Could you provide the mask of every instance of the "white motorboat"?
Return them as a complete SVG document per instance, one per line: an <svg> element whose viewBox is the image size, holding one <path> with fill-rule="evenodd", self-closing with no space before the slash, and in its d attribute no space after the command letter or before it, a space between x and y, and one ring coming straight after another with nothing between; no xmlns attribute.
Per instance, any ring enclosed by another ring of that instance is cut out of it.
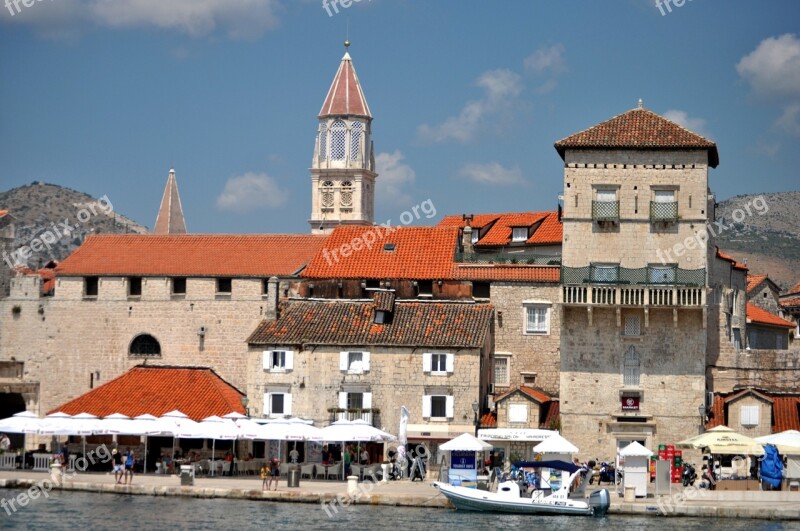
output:
<svg viewBox="0 0 800 531"><path fill-rule="evenodd" d="M569 493L570 487L577 477L581 475L582 470L569 463L550 461L549 462L527 463L521 464L539 467L558 468L572 472L569 478L559 489L546 496L542 490L534 490L529 498L521 496L520 485L514 481L505 481L498 484L496 492L487 491L436 482L432 483L458 510L486 512L536 514L582 515L605 515L610 505L610 497L606 488L594 492L587 498L570 498ZM583 479L588 483L588 476Z"/></svg>

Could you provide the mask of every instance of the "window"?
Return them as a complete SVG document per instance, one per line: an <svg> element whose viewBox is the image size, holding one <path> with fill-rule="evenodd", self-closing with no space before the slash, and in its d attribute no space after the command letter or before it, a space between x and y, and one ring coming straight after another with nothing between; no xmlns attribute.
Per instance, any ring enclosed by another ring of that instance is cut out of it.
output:
<svg viewBox="0 0 800 531"><path fill-rule="evenodd" d="M142 292L142 277L128 277L128 296L135 297L141 296Z"/></svg>
<svg viewBox="0 0 800 531"><path fill-rule="evenodd" d="M174 277L176 278L172 278L171 285L171 291L173 295L186 295L186 278L178 277Z"/></svg>
<svg viewBox="0 0 800 531"><path fill-rule="evenodd" d="M265 350L264 353L263 366L264 370L271 372L284 372L293 370L293 358L294 352L287 350Z"/></svg>
<svg viewBox="0 0 800 531"><path fill-rule="evenodd" d="M216 278L216 292L219 294L230 294L232 290L232 278Z"/></svg>
<svg viewBox="0 0 800 531"><path fill-rule="evenodd" d="M640 386L640 357L635 348L632 345L625 354L624 359L624 369L623 384L626 386Z"/></svg>
<svg viewBox="0 0 800 531"><path fill-rule="evenodd" d="M370 409L372 406L372 393L360 391L341 391L339 394L339 409Z"/></svg>
<svg viewBox="0 0 800 531"><path fill-rule="evenodd" d="M676 199L676 190L655 190L653 200L651 204L651 219L655 221L669 221L676 220L678 216L677 210L678 206Z"/></svg>
<svg viewBox="0 0 800 531"><path fill-rule="evenodd" d="M591 280L594 282L617 282L619 277L619 265L598 265L592 264L590 268L591 274Z"/></svg>
<svg viewBox="0 0 800 531"><path fill-rule="evenodd" d="M736 351L739 351L741 348L741 332L740 328L732 328L731 333L731 340L733 344Z"/></svg>
<svg viewBox="0 0 800 531"><path fill-rule="evenodd" d="M616 193L616 189L598 189L596 193L596 201L601 202L616 202L617 200Z"/></svg>
<svg viewBox="0 0 800 531"><path fill-rule="evenodd" d="M340 120L336 120L331 127L331 160L345 160L346 127L344 122Z"/></svg>
<svg viewBox="0 0 800 531"><path fill-rule="evenodd" d="M639 336L641 332L640 326L641 324L639 315L625 315L623 335L628 336Z"/></svg>
<svg viewBox="0 0 800 531"><path fill-rule="evenodd" d="M528 227L512 227L512 242L523 242L527 241L528 237Z"/></svg>
<svg viewBox="0 0 800 531"><path fill-rule="evenodd" d="M84 277L84 296L89 297L98 297L98 291L99 281L98 277Z"/></svg>
<svg viewBox="0 0 800 531"><path fill-rule="evenodd" d="M480 238L480 231L474 228L471 237L471 243L474 244L478 242Z"/></svg>
<svg viewBox="0 0 800 531"><path fill-rule="evenodd" d="M509 357L495 357L494 362L494 385L502 387L507 387L509 384Z"/></svg>
<svg viewBox="0 0 800 531"><path fill-rule="evenodd" d="M528 423L528 414L529 408L528 404L509 404L508 409L508 421L511 423Z"/></svg>
<svg viewBox="0 0 800 531"><path fill-rule="evenodd" d="M676 279L676 268L673 266L650 266L648 268L649 284L674 284Z"/></svg>
<svg viewBox="0 0 800 531"><path fill-rule="evenodd" d="M350 154L350 160L358 160L360 157L360 150L363 126L362 122L354 121L351 127Z"/></svg>
<svg viewBox="0 0 800 531"><path fill-rule="evenodd" d="M525 305L525 334L549 334L549 306L539 305Z"/></svg>
<svg viewBox="0 0 800 531"><path fill-rule="evenodd" d="M449 374L454 372L454 354L450 353L423 353L423 372L437 374Z"/></svg>
<svg viewBox="0 0 800 531"><path fill-rule="evenodd" d="M361 351L344 351L340 353L340 370L345 371L351 374L361 374L370 370L370 353Z"/></svg>
<svg viewBox="0 0 800 531"><path fill-rule="evenodd" d="M615 221L619 219L619 203L617 199L617 193L616 189L609 188L607 189L597 189L595 199L592 203L592 218L596 221Z"/></svg>
<svg viewBox="0 0 800 531"><path fill-rule="evenodd" d="M749 406L741 406L740 422L741 426L752 427L758 426L759 422L759 405L751 405Z"/></svg>
<svg viewBox="0 0 800 531"><path fill-rule="evenodd" d="M654 199L656 203L670 203L675 202L675 190L654 190Z"/></svg>
<svg viewBox="0 0 800 531"><path fill-rule="evenodd" d="M129 348L129 355L134 356L161 356L161 350L159 342L151 335L147 334L141 334L133 339Z"/></svg>
<svg viewBox="0 0 800 531"><path fill-rule="evenodd" d="M292 407L292 396L290 393L282 392L267 392L264 397L264 401L265 415L272 417L279 417L291 415Z"/></svg>
<svg viewBox="0 0 800 531"><path fill-rule="evenodd" d="M433 293L433 281L429 280L422 280L418 282L418 296L423 297L432 297Z"/></svg>
<svg viewBox="0 0 800 531"><path fill-rule="evenodd" d="M473 294L473 298L483 298L487 299L490 298L490 282L472 282Z"/></svg>
<svg viewBox="0 0 800 531"><path fill-rule="evenodd" d="M443 395L438 394L434 395L424 395L422 407L423 411L423 418L445 419L454 417L454 397L450 395Z"/></svg>
<svg viewBox="0 0 800 531"><path fill-rule="evenodd" d="M320 160L326 159L327 155L327 128L325 123L319 125L319 156Z"/></svg>

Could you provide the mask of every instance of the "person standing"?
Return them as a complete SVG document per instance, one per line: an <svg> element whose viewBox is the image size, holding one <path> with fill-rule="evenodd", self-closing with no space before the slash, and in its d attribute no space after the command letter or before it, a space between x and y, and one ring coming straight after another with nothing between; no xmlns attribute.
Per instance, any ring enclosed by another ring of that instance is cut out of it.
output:
<svg viewBox="0 0 800 531"><path fill-rule="evenodd" d="M344 466L344 470L345 476L350 476L350 468L351 464L352 456L349 445L345 445L343 456Z"/></svg>
<svg viewBox="0 0 800 531"><path fill-rule="evenodd" d="M270 490L273 480L275 484L274 490L277 491L279 481L280 473L280 460L277 458L273 458L270 467L270 481L268 485L268 490Z"/></svg>
<svg viewBox="0 0 800 531"><path fill-rule="evenodd" d="M135 460L134 452L128 447L126 450L124 466L124 475L125 483L130 484L132 483L133 475L134 473L133 468Z"/></svg>
<svg viewBox="0 0 800 531"><path fill-rule="evenodd" d="M115 478L117 484L120 484L123 477L123 467L122 456L115 447L112 451L112 456L113 470Z"/></svg>
<svg viewBox="0 0 800 531"><path fill-rule="evenodd" d="M366 448L366 447L361 451L360 458L360 464L363 465L368 465L369 463L369 454Z"/></svg>
<svg viewBox="0 0 800 531"><path fill-rule="evenodd" d="M268 484L270 480L270 473L271 473L269 465L265 462L262 466L260 470L260 475L262 479L262 491L268 490Z"/></svg>
<svg viewBox="0 0 800 531"><path fill-rule="evenodd" d="M4 433L0 435L0 454L4 453L10 450L11 446L11 443L9 437Z"/></svg>

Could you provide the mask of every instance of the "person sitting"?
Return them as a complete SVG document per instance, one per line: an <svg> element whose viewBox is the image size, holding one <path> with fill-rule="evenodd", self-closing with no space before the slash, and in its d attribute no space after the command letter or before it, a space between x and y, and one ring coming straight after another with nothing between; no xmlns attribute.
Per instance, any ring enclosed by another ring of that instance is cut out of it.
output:
<svg viewBox="0 0 800 531"><path fill-rule="evenodd" d="M322 453L322 464L326 465L330 463L330 453L327 446L323 446Z"/></svg>

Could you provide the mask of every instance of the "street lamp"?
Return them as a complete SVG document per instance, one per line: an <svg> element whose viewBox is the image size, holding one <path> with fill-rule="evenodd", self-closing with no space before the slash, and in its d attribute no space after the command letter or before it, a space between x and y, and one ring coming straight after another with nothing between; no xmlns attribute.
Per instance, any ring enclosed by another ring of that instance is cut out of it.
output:
<svg viewBox="0 0 800 531"><path fill-rule="evenodd" d="M479 404L476 400L472 403L472 407L474 414L475 435L477 438L478 427L479 423L478 414Z"/></svg>
<svg viewBox="0 0 800 531"><path fill-rule="evenodd" d="M248 406L249 400L247 396L242 396L241 399L241 403L245 411L247 417L250 417L250 414Z"/></svg>

